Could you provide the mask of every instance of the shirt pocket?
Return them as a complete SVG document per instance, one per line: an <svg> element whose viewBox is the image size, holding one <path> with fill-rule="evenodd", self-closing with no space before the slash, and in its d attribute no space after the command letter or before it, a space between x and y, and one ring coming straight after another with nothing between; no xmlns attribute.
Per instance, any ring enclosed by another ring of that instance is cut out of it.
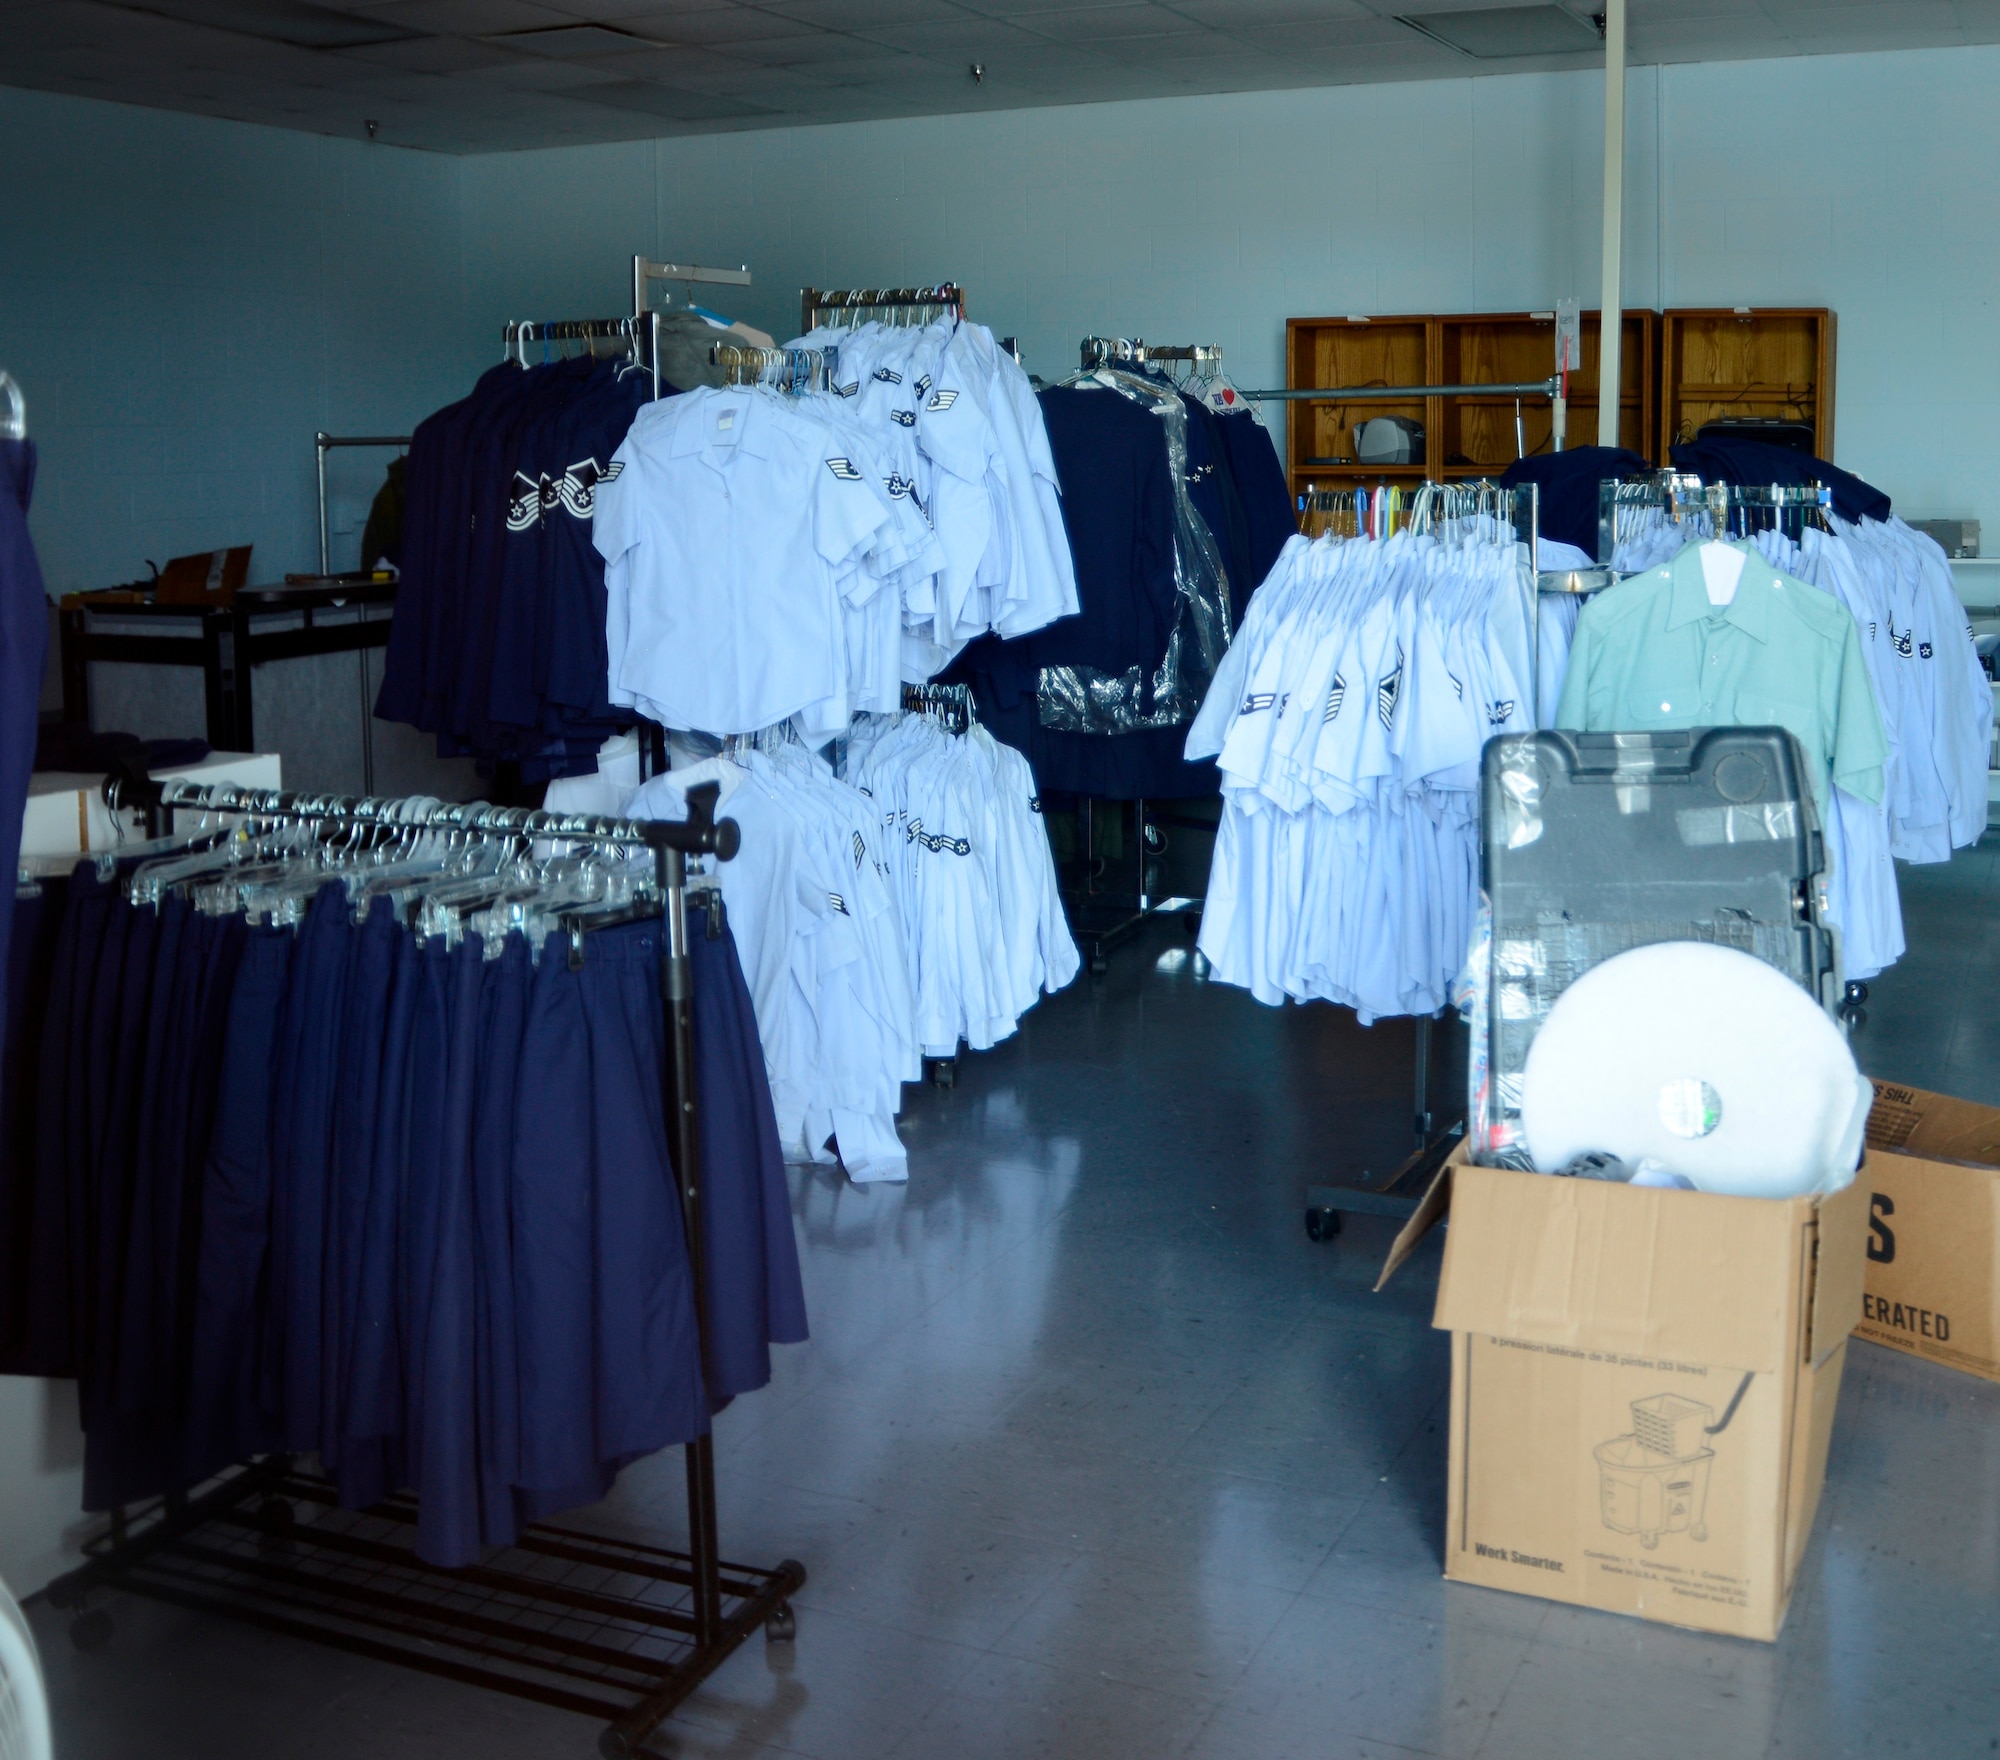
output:
<svg viewBox="0 0 2000 1760"><path fill-rule="evenodd" d="M1794 733L1811 753L1820 720L1815 709L1802 695L1766 688L1737 692L1730 724L1742 726L1777 726Z"/></svg>
<svg viewBox="0 0 2000 1760"><path fill-rule="evenodd" d="M1689 677L1684 669L1642 656L1624 685L1617 728L1634 730L1686 728L1695 724L1699 716L1700 693L1697 680Z"/></svg>

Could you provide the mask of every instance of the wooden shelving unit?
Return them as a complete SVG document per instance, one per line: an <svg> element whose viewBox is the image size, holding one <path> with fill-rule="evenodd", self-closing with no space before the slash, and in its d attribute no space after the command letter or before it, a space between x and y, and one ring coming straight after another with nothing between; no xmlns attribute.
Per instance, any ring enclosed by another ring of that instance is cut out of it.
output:
<svg viewBox="0 0 2000 1760"><path fill-rule="evenodd" d="M1675 308L1660 318L1661 383L1658 458L1663 463L1672 445L1692 438L1704 422L1727 417L1803 420L1815 428L1814 456L1833 458L1836 319L1830 308Z"/></svg>
<svg viewBox="0 0 2000 1760"><path fill-rule="evenodd" d="M1407 316L1294 319L1287 322L1287 386L1292 387L1343 387L1436 384L1436 320L1426 315ZM1308 486L1339 489L1360 482L1423 480L1428 461L1363 469L1353 462L1356 427L1375 416L1402 416L1424 423L1428 442L1435 432L1429 398L1390 402L1299 402L1288 406L1287 472L1295 498Z"/></svg>
<svg viewBox="0 0 2000 1760"><path fill-rule="evenodd" d="M1310 488L1338 490L1368 483L1495 476L1517 456L1513 394L1376 401L1306 402L1289 405L1287 469L1294 496ZM1304 318L1287 321L1288 388L1505 383L1544 379L1554 367L1554 313L1519 313ZM1650 311L1625 312L1621 370L1621 442L1650 457L1656 420L1658 317ZM1426 458L1406 466L1363 466L1355 462L1355 428L1375 415L1401 415L1424 423ZM1582 366L1571 375L1567 433L1570 445L1595 442L1597 424L1599 343L1597 313L1585 313ZM1546 400L1522 399L1522 430L1529 455L1549 449L1553 409Z"/></svg>

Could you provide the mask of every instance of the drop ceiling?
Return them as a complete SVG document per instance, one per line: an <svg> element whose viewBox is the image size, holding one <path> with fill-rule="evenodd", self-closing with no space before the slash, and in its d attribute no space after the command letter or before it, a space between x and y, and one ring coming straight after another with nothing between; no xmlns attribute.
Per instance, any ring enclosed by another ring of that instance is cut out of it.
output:
<svg viewBox="0 0 2000 1760"><path fill-rule="evenodd" d="M447 152L471 153L717 131L1110 100L1593 67L1602 63L1592 0L1527 5L1471 0L766 0L199 0L0 0L0 83L359 138ZM1899 49L2000 41L2000 0L1629 0L1630 57L1637 64Z"/></svg>

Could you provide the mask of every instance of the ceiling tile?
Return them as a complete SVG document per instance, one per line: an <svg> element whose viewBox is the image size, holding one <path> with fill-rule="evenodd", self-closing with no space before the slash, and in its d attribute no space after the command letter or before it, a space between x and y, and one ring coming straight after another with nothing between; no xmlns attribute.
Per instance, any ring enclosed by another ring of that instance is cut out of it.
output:
<svg viewBox="0 0 2000 1760"><path fill-rule="evenodd" d="M731 45L728 52L734 57L769 66L811 66L845 60L878 58L885 53L885 43L829 33L814 33L783 38L764 39Z"/></svg>
<svg viewBox="0 0 2000 1760"><path fill-rule="evenodd" d="M946 0L763 0L762 10L796 20L801 25L813 29L843 31L883 31L911 24L951 23L968 17L967 10Z"/></svg>
<svg viewBox="0 0 2000 1760"><path fill-rule="evenodd" d="M367 0L348 9L371 17L389 20L412 31L472 37L573 22L568 14L530 0Z"/></svg>
<svg viewBox="0 0 2000 1760"><path fill-rule="evenodd" d="M558 59L568 59L621 54L646 44L648 39L626 28L580 21L497 34L488 40L522 53Z"/></svg>
<svg viewBox="0 0 2000 1760"><path fill-rule="evenodd" d="M1391 46L1413 50L1421 59L1453 64L1463 73L1468 58L1388 18L1240 28L1229 33L1233 40L1282 56L1293 54L1333 54L1364 46Z"/></svg>
<svg viewBox="0 0 2000 1760"><path fill-rule="evenodd" d="M455 74L514 61L516 57L508 51L483 42L459 37L433 36L339 51L343 57L367 64L427 74Z"/></svg>
<svg viewBox="0 0 2000 1760"><path fill-rule="evenodd" d="M1159 4L1122 4L1099 8L1054 10L1013 17L1012 24L1057 41L1091 42L1124 37L1138 37L1196 33L1208 27Z"/></svg>
<svg viewBox="0 0 2000 1760"><path fill-rule="evenodd" d="M922 54L953 58L1003 53L1009 49L1039 44L1044 40L1008 22L967 15L954 22L905 25L865 33L877 43L889 43Z"/></svg>
<svg viewBox="0 0 2000 1760"><path fill-rule="evenodd" d="M308 48L333 49L410 34L407 27L388 21L311 5L301 0L145 0L144 5L122 6L118 0L107 0L108 9L129 15L142 14L235 33L261 40Z"/></svg>
<svg viewBox="0 0 2000 1760"><path fill-rule="evenodd" d="M674 15L647 15L619 21L627 28L662 42L714 45L792 37L802 34L799 21L749 7L711 8L700 11Z"/></svg>
<svg viewBox="0 0 2000 1760"><path fill-rule="evenodd" d="M1170 0L1174 10L1188 18L1227 32L1249 26L1328 22L1377 16L1357 0Z"/></svg>
<svg viewBox="0 0 2000 1760"><path fill-rule="evenodd" d="M780 112L724 95L680 90L648 82L622 81L577 88L568 94L569 99L683 121L697 121L731 117L773 116Z"/></svg>

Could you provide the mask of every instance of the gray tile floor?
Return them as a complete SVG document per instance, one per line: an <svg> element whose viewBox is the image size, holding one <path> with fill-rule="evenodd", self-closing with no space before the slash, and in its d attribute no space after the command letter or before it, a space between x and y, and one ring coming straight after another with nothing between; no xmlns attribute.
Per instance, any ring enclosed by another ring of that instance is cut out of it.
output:
<svg viewBox="0 0 2000 1760"><path fill-rule="evenodd" d="M1427 1755L1502 1760L1988 1755L2000 1746L2000 1388L1858 1343L1852 1350L1825 1503L1787 1630L1775 1646L1713 1638L1441 1582L1445 1340L1429 1328L1435 1244L1382 1295L1369 1294L1389 1225L1360 1219L1336 1243L1312 1245L1301 1230L1301 1187L1395 1160L1408 1130L1409 1023L1364 1030L1330 1008L1267 1010L1197 978L1178 932L1166 926L1033 1016L1017 1041L964 1063L956 1090L911 1092L909 1187L867 1190L800 1175L795 1200L816 1337L718 1424L725 1550L746 1561L806 1560L795 1646L747 1645L664 1730L662 1750L712 1757L1305 1760ZM586 1756L596 1732L585 1720L165 1608L123 1599L110 1648L78 1655L56 1616L37 1608L66 1760L236 1760L240 1756ZM1877 985L1857 1048L1870 1071L2000 1103L2000 841L1939 868L1905 872L1911 955ZM671 1544L681 1536L679 1461L636 1468L593 1519Z"/></svg>

